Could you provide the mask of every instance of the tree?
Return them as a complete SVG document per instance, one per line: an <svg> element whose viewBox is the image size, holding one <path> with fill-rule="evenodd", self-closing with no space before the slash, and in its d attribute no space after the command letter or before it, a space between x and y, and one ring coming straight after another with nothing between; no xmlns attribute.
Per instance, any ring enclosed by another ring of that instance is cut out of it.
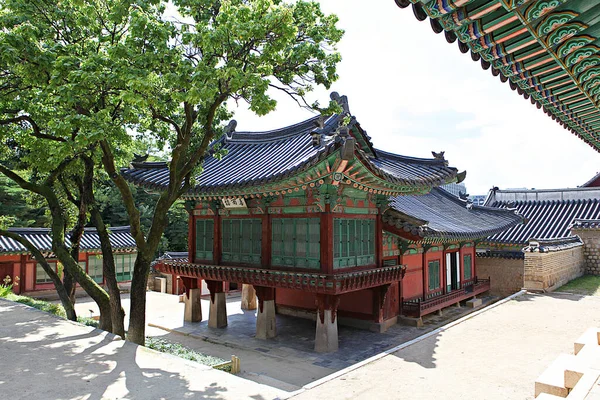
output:
<svg viewBox="0 0 600 400"><path fill-rule="evenodd" d="M232 115L227 106L228 100L245 101L256 114L263 115L275 109L277 103L271 96L272 89L284 92L304 107L318 108L318 104L309 105L304 96L317 85L329 86L337 79L336 66L341 58L334 48L344 33L336 27L337 17L323 14L317 2L298 1L291 4L280 0L177 0L173 2L184 22L178 22L164 17L166 2L157 1L110 1L4 0L0 24L0 48L3 73L0 77L1 109L5 114L4 125L23 131L20 142L32 155L38 152L58 165L75 152L84 151L97 143L101 151L103 167L119 191L129 219L138 254L133 271L128 339L143 345L145 338L145 290L151 262L159 246L167 223L169 210L181 196L193 187L210 143L222 133L222 124ZM119 173L119 157L131 143L133 134L165 143L169 170L168 188L159 193L147 231L143 228L132 188ZM338 107L331 102L326 112Z"/></svg>

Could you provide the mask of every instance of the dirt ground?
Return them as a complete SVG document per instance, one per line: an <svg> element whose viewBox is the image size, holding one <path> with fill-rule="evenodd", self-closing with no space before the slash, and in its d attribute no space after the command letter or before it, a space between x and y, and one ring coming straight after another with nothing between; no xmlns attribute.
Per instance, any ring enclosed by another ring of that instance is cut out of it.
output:
<svg viewBox="0 0 600 400"><path fill-rule="evenodd" d="M560 353L572 354L574 341L589 327L600 326L600 298L565 294L548 294L542 295L526 294L465 321L445 331L298 395L294 399L332 398L339 399L369 399L378 398L423 399L534 399L534 380L545 370Z"/></svg>

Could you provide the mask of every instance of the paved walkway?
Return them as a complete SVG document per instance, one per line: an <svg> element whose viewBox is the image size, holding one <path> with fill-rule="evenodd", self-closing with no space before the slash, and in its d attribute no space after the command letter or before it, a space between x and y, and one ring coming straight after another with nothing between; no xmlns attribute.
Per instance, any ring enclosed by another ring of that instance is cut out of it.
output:
<svg viewBox="0 0 600 400"><path fill-rule="evenodd" d="M282 315L277 315L277 337L269 340L255 339L256 311L246 311L241 309L241 299L239 294L230 295L227 300L228 326L222 329L210 329L207 324L209 304L208 298L202 298L203 320L197 323L183 323L183 304L178 302L178 297L154 292L147 292L148 307L147 320L151 327L147 330L147 334L153 336L166 336L168 340L180 343L202 353L227 359L233 354L241 358L242 376L255 381L271 385L287 391L293 391L316 380L422 335L464 315L473 311L469 308L448 307L442 315L433 314L424 318L424 326L419 328L396 324L391 327L384 334L339 325L339 350L334 353L315 353L314 348L315 322L310 320ZM89 315L90 308L97 315L95 303L80 299L76 305L79 315ZM123 304L127 311L129 304L128 296L124 296Z"/></svg>
<svg viewBox="0 0 600 400"><path fill-rule="evenodd" d="M537 295L527 294L480 314L438 334L364 366L298 395L293 399L371 399L384 398L419 399L441 398L445 399L533 399L535 379L545 370L560 353L572 354L574 341L589 327L600 326L600 297L588 297L564 294Z"/></svg>
<svg viewBox="0 0 600 400"><path fill-rule="evenodd" d="M4 399L84 399L88 400L105 399L210 399L274 399L284 393L277 389L242 379L236 376L178 358L153 351L121 340L115 341L113 335L99 330L66 321L23 305L0 299L0 397Z"/></svg>

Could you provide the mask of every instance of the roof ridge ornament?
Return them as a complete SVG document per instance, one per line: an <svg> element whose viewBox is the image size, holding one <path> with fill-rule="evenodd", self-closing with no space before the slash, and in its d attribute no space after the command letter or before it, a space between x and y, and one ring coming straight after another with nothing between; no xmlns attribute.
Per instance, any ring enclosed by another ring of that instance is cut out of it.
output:
<svg viewBox="0 0 600 400"><path fill-rule="evenodd" d="M232 119L224 129L224 133L226 137L226 140L232 140L233 138L233 133L234 133L237 126L237 121L234 119Z"/></svg>
<svg viewBox="0 0 600 400"><path fill-rule="evenodd" d="M336 102L342 109L344 114L349 115L351 114L349 109L349 105L348 98L346 95L341 95L337 92L335 91L330 94L330 99Z"/></svg>

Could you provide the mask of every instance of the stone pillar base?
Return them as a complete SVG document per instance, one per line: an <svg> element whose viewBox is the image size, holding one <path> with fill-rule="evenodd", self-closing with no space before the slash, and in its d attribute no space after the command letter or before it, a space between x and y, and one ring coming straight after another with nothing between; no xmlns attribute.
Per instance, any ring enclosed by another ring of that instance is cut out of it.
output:
<svg viewBox="0 0 600 400"><path fill-rule="evenodd" d="M327 310L323 310L323 320L317 315L315 342L315 351L321 353L330 352L334 352L338 350L338 333L337 316L335 315L332 323L332 314L334 311L325 309Z"/></svg>
<svg viewBox="0 0 600 400"><path fill-rule="evenodd" d="M227 321L226 300L226 294L222 292L218 293L211 294L211 300L209 314L208 326L211 328L223 328L228 325Z"/></svg>
<svg viewBox="0 0 600 400"><path fill-rule="evenodd" d="M272 338L276 336L276 323L275 300L267 300L262 302L262 309L263 310L259 309L257 314L256 329L256 338L261 339L268 339Z"/></svg>
<svg viewBox="0 0 600 400"><path fill-rule="evenodd" d="M184 297L184 321L189 322L200 322L202 319L201 301L200 300L201 289L196 288L194 289L188 289L187 293L183 295Z"/></svg>
<svg viewBox="0 0 600 400"><path fill-rule="evenodd" d="M255 289L252 285L246 284L242 284L242 291L241 310L257 310L257 304L256 293Z"/></svg>

